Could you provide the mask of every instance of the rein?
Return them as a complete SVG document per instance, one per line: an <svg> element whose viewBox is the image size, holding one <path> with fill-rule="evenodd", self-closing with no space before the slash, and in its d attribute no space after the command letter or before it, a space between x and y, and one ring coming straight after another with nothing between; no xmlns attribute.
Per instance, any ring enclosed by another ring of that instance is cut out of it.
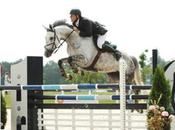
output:
<svg viewBox="0 0 175 130"><path fill-rule="evenodd" d="M52 45L52 49L54 49L53 53L56 53L60 47L61 47L65 41L67 40L71 35L74 32L74 30L71 31L67 37L65 39L64 38L62 42L60 42L60 40L56 34L55 28L53 31L54 32L54 42L51 43L44 46L46 50L52 52L52 50L47 49L47 46L49 46ZM60 44L59 46L56 46L55 41L57 39ZM55 49L54 48L55 48Z"/></svg>
<svg viewBox="0 0 175 130"><path fill-rule="evenodd" d="M74 31L73 29L65 39L63 39L63 40L58 47L55 48L54 52L52 53L56 53L58 50L63 44L71 35ZM60 41L57 35L56 34L55 30L54 30L56 37L56 38L60 43ZM56 46L56 44L54 45Z"/></svg>

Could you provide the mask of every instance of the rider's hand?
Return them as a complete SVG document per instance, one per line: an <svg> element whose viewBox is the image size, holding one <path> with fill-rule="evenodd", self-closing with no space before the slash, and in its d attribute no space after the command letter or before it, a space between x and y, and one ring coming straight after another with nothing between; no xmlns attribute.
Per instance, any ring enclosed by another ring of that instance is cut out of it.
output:
<svg viewBox="0 0 175 130"><path fill-rule="evenodd" d="M78 33L80 32L77 27L73 26L73 30Z"/></svg>

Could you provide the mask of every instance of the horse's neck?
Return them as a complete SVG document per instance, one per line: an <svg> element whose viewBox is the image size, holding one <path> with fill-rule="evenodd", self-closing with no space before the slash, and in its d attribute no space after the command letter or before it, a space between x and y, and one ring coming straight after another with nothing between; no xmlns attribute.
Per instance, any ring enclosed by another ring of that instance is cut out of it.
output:
<svg viewBox="0 0 175 130"><path fill-rule="evenodd" d="M61 39L66 39L67 36L71 33L72 29L66 26L58 26L56 29L56 33L59 37Z"/></svg>
<svg viewBox="0 0 175 130"><path fill-rule="evenodd" d="M97 50L93 42L93 41L92 37L80 37L78 33L74 31L73 33L72 30L72 29L66 26L62 26L62 27L57 28L57 35L59 35L59 38L64 39L66 39L67 45L68 43L67 50L68 54L71 55L83 55L90 63L93 60L97 53ZM70 33L70 37L69 35Z"/></svg>

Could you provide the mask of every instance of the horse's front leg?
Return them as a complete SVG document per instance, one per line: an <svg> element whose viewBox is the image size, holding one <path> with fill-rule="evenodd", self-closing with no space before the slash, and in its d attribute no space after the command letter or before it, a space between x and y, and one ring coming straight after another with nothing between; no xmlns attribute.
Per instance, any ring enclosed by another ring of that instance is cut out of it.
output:
<svg viewBox="0 0 175 130"><path fill-rule="evenodd" d="M74 58L73 57L75 56L71 56L68 58L68 62L71 68L74 73L78 73L78 67L73 60Z"/></svg>
<svg viewBox="0 0 175 130"><path fill-rule="evenodd" d="M58 64L60 71L61 75L66 78L67 76L63 66L63 64L67 62L68 60L68 58L62 58L64 59L60 59L58 62Z"/></svg>
<svg viewBox="0 0 175 130"><path fill-rule="evenodd" d="M68 62L75 73L77 72L79 67L82 68L83 68L83 65L84 67L87 62L86 58L82 55L72 55L74 56L71 56L68 58Z"/></svg>

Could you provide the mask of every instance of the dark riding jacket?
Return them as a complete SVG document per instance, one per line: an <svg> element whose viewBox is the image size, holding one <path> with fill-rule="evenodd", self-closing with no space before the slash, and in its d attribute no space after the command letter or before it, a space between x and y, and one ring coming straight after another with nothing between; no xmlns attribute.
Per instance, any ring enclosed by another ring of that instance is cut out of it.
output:
<svg viewBox="0 0 175 130"><path fill-rule="evenodd" d="M88 37L93 36L93 22L90 20L83 17L82 16L79 20L79 22L78 26L76 26L76 22L73 23L74 26L78 28L80 32L79 35L82 37Z"/></svg>
<svg viewBox="0 0 175 130"><path fill-rule="evenodd" d="M77 26L76 26L76 22L73 23L73 25L79 29L80 31L79 35L82 37L88 37L92 36L95 37L99 34L101 33L98 31L98 26L95 24L96 23L84 17L80 17L79 21L79 25ZM107 31L107 30L103 33L105 34ZM102 33L101 35L103 35Z"/></svg>

